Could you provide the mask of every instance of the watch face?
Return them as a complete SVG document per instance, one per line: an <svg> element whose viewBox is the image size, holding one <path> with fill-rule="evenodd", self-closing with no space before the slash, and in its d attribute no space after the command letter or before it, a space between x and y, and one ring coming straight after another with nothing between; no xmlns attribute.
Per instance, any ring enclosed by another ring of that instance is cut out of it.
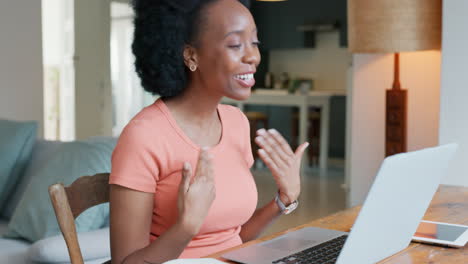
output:
<svg viewBox="0 0 468 264"><path fill-rule="evenodd" d="M292 212L297 208L298 204L298 202L296 201L294 202L287 207L285 208L284 213L285 215L286 213L286 215L291 213Z"/></svg>

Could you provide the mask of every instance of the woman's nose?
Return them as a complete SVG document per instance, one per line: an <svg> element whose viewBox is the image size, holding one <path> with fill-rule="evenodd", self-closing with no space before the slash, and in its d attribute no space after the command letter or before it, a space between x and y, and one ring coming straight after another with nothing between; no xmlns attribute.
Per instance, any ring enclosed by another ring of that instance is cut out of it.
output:
<svg viewBox="0 0 468 264"><path fill-rule="evenodd" d="M243 62L247 64L252 64L256 66L258 65L261 59L259 50L257 46L251 46L247 48L243 58Z"/></svg>

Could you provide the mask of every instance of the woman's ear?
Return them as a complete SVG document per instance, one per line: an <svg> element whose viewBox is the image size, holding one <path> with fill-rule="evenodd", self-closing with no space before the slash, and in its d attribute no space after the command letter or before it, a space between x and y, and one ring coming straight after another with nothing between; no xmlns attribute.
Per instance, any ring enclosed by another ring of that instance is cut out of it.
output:
<svg viewBox="0 0 468 264"><path fill-rule="evenodd" d="M185 45L184 48L183 54L184 60L184 64L189 68L194 65L196 66L194 67L198 67L198 62L197 55L196 51L194 47L190 45Z"/></svg>

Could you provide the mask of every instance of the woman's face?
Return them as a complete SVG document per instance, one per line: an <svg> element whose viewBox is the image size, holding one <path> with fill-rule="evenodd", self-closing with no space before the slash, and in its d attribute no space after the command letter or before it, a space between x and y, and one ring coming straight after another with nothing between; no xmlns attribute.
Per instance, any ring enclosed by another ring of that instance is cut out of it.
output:
<svg viewBox="0 0 468 264"><path fill-rule="evenodd" d="M258 47L258 41L256 25L250 12L246 7L236 0L219 0L208 6L202 13L203 18L200 27L197 45L195 52L197 60L198 68L195 73L204 86L204 89L208 89L216 95L226 96L233 99L244 100L250 96L251 88L254 85L255 81L253 76L260 61L260 55Z"/></svg>

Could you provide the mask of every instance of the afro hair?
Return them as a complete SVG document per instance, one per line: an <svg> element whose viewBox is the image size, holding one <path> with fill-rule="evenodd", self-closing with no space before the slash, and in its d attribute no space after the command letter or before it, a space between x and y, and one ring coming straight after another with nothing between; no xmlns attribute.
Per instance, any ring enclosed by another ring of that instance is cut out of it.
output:
<svg viewBox="0 0 468 264"><path fill-rule="evenodd" d="M134 23L134 37L132 45L132 50L135 56L135 67L144 89L154 95L159 95L162 97L174 97L182 93L187 84L188 74L184 64L183 53L184 45L191 44L196 40L201 22L200 18L203 8L208 4L218 0L133 0L133 6L135 14ZM249 7L249 0L239 0L244 6Z"/></svg>

